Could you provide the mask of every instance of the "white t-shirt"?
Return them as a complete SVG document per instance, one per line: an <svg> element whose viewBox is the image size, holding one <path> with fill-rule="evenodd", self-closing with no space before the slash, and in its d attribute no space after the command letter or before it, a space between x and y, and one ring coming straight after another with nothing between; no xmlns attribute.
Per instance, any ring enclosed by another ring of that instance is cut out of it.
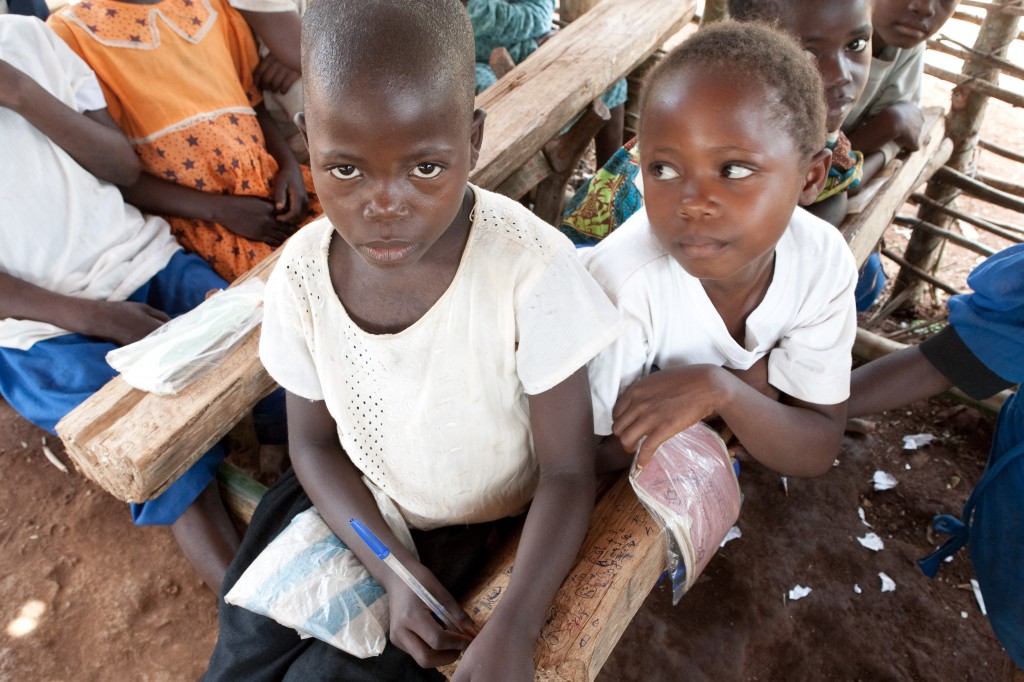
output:
<svg viewBox="0 0 1024 682"><path fill-rule="evenodd" d="M19 114L0 106L0 138L3 148L0 158L0 245L0 271L56 293L94 300L123 300L160 271L179 248L163 218L145 216L124 201L118 189L88 172L69 155ZM79 112L103 109L106 105L94 73L44 23L33 17L0 14L0 57L30 76L63 103ZM57 327L39 321L0 319L0 346L25 350L37 341L68 333Z"/></svg>
<svg viewBox="0 0 1024 682"><path fill-rule="evenodd" d="M854 260L840 233L832 226L798 207L776 248L774 276L761 303L747 318L744 346L733 339L699 280L688 274L676 260L662 248L652 233L645 209L637 212L599 245L581 254L585 264L629 322L626 333L591 362L589 368L597 435L611 434L612 410L622 392L656 366L662 369L704 362L743 371L768 354L768 380L775 388L796 398L817 404L836 404L848 399L852 346L856 331L854 292L857 276Z"/></svg>
<svg viewBox="0 0 1024 682"><path fill-rule="evenodd" d="M921 91L924 66L925 44L923 43L915 47L904 49L887 46L879 57L872 58L868 79L863 92L844 122L842 129L848 134L860 124L863 119L874 116L892 104L904 101L919 103L921 98Z"/></svg>
<svg viewBox="0 0 1024 682"><path fill-rule="evenodd" d="M624 324L610 302L579 262L568 239L510 199L477 188L473 226L457 272L448 290L420 320L397 334L369 334L354 323L335 294L328 273L328 248L346 248L326 217L302 229L289 240L268 284L260 356L270 375L294 395L324 402L337 424L340 443L359 471L397 503L409 526L425 529L447 525L484 522L520 512L532 497L539 472L532 442L527 396L551 389L585 364L621 332Z"/></svg>

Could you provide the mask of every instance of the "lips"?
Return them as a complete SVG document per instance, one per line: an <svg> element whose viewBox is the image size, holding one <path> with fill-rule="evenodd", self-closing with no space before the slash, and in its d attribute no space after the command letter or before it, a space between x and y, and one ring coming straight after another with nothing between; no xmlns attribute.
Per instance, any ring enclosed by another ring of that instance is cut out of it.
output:
<svg viewBox="0 0 1024 682"><path fill-rule="evenodd" d="M385 265L398 263L409 257L417 248L416 244L398 241L377 241L360 245L357 250L369 261Z"/></svg>
<svg viewBox="0 0 1024 682"><path fill-rule="evenodd" d="M714 239L701 237L689 237L677 240L676 245L679 251L686 257L696 259L709 258L717 255L726 248L726 242Z"/></svg>
<svg viewBox="0 0 1024 682"><path fill-rule="evenodd" d="M905 37L918 41L926 39L930 32L930 27L925 24L909 21L896 22L892 25L893 29L899 34Z"/></svg>

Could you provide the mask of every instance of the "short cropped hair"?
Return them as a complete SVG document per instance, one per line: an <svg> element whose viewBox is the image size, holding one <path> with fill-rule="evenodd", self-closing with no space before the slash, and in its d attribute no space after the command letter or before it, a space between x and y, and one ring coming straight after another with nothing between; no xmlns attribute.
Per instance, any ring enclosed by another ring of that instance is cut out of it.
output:
<svg viewBox="0 0 1024 682"><path fill-rule="evenodd" d="M349 85L378 87L382 90L429 84L436 93L458 98L470 115L473 109L475 86L475 53L473 32L464 4L457 0L322 0L312 3L302 20L302 65L306 95L335 91Z"/></svg>
<svg viewBox="0 0 1024 682"><path fill-rule="evenodd" d="M797 145L805 158L809 158L825 147L826 108L821 77L812 58L793 37L762 22L741 22L726 20L701 29L668 54L649 74L641 97L641 112L645 111L651 94L668 76L689 68L715 68L728 79L730 73L756 79L764 86L773 112Z"/></svg>
<svg viewBox="0 0 1024 682"><path fill-rule="evenodd" d="M778 0L728 0L728 11L731 18L737 21L760 21L768 23L773 23L779 20L782 12L782 8Z"/></svg>

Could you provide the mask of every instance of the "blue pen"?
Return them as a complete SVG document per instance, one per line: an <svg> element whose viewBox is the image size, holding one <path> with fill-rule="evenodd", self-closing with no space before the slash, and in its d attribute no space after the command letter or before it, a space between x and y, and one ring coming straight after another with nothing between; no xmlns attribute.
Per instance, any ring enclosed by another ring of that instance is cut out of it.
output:
<svg viewBox="0 0 1024 682"><path fill-rule="evenodd" d="M357 518L351 518L350 525L376 556L387 564L420 599L425 603L439 621L449 630L466 634L444 607L390 551L388 547L367 527Z"/></svg>

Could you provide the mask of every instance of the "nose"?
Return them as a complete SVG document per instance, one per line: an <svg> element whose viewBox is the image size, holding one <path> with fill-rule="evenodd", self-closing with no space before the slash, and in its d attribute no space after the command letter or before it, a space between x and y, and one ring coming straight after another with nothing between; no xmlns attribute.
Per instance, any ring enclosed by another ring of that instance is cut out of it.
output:
<svg viewBox="0 0 1024 682"><path fill-rule="evenodd" d="M708 190L708 183L700 178L684 175L682 179L678 210L680 216L689 219L705 218L717 216L719 211L718 201Z"/></svg>
<svg viewBox="0 0 1024 682"><path fill-rule="evenodd" d="M934 0L911 0L909 7L912 12L921 17L930 17L935 15L936 11L934 5Z"/></svg>
<svg viewBox="0 0 1024 682"><path fill-rule="evenodd" d="M409 208L400 190L395 183L385 182L378 182L367 188L368 195L363 206L363 219L373 222L380 221L387 221L407 217L410 213Z"/></svg>
<svg viewBox="0 0 1024 682"><path fill-rule="evenodd" d="M848 60L842 56L837 54L830 54L819 57L818 64L823 83L826 90L846 85L852 81Z"/></svg>

